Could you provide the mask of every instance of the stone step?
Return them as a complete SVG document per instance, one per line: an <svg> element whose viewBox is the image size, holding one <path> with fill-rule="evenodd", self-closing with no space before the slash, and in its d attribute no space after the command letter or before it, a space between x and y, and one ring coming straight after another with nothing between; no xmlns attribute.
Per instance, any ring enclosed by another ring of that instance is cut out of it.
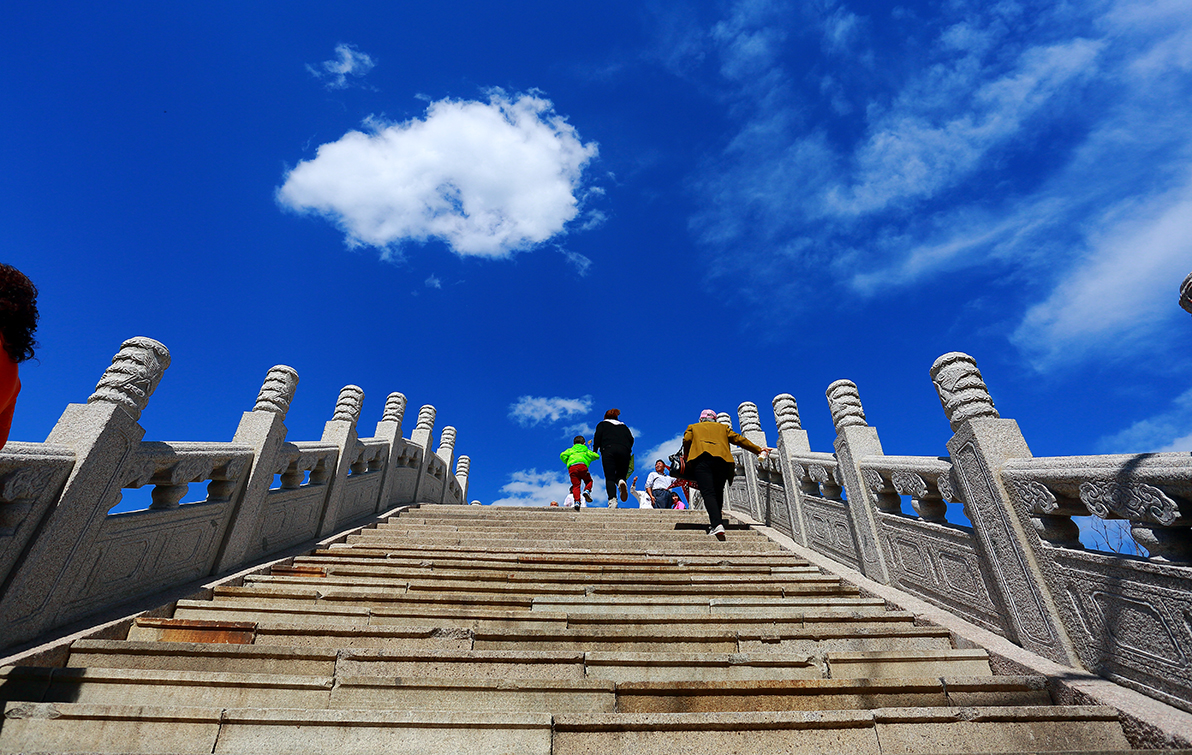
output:
<svg viewBox="0 0 1192 755"><path fill-rule="evenodd" d="M655 566L662 567L733 569L758 566L773 569L808 566L806 561L786 552L748 553L723 553L663 555L638 552L608 555L582 551L575 551L546 554L536 551L513 550L502 552L454 546L439 548L425 548L413 543L391 548L368 548L336 543L309 556L296 558L296 563L322 563L318 559L336 558L353 563L368 560L391 562L395 565L402 563L425 563L429 565L452 563L489 568L504 568L512 564L541 568L577 567L584 566L611 568L621 567L638 568Z"/></svg>
<svg viewBox="0 0 1192 755"><path fill-rule="evenodd" d="M440 711L293 709L95 705L79 703L14 703L6 704L4 729L0 732L0 750L8 752L175 753L297 753L328 752L369 755L379 752L399 752L410 755L452 753L524 753L528 755L551 755L551 715L546 713L500 713Z"/></svg>
<svg viewBox="0 0 1192 755"><path fill-rule="evenodd" d="M834 678L869 678L876 679L915 676L983 676L991 673L985 649L953 649L944 656L900 650L874 651L837 651L828 653L827 660L829 675Z"/></svg>
<svg viewBox="0 0 1192 755"><path fill-rule="evenodd" d="M758 754L802 752L845 752L856 755L905 752L990 753L995 752L1018 753L1129 750L1114 709L1088 706L1015 706L984 708L903 707L858 711L843 710L725 713L560 714L554 717L553 755L600 753L610 755L635 755L646 752L682 752L686 755L719 755L746 750Z"/></svg>
<svg viewBox="0 0 1192 755"><path fill-rule="evenodd" d="M867 709L889 707L1005 706L1051 705L1042 677L950 677L888 680L852 679L656 682L614 682L594 679L554 680L491 680L421 677L355 676L297 676L146 669L9 667L0 670L0 701L126 705L433 710L503 710L510 711L650 713Z"/></svg>
<svg viewBox="0 0 1192 755"><path fill-rule="evenodd" d="M620 713L676 713L867 709L892 707L999 706L1052 705L1044 677L996 676L991 677L937 677L886 679L823 679L771 681L627 682L616 685L616 710Z"/></svg>
<svg viewBox="0 0 1192 755"><path fill-rule="evenodd" d="M692 541L678 541L670 537L615 540L591 539L546 538L535 540L507 537L482 538L478 537L435 537L403 538L365 530L362 534L350 535L344 540L348 546L356 547L389 548L408 545L413 540L420 547L443 547L460 546L488 552L548 553L555 552L582 551L606 554L653 552L673 554L742 553L763 553L780 549L777 544L767 540L729 536L728 540L723 542L707 536Z"/></svg>

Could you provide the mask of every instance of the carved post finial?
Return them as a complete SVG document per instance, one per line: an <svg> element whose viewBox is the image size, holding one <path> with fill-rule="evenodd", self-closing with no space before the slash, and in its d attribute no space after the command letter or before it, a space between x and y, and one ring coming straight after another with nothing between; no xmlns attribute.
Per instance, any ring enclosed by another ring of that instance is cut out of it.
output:
<svg viewBox="0 0 1192 755"><path fill-rule="evenodd" d="M756 404L752 402L742 402L738 407L738 419L741 433L758 432L762 431L758 409Z"/></svg>
<svg viewBox="0 0 1192 755"><path fill-rule="evenodd" d="M291 367L284 365L276 365L268 371L257 398L253 411L268 411L279 415L284 420L295 394L299 379L297 372Z"/></svg>
<svg viewBox="0 0 1192 755"><path fill-rule="evenodd" d="M731 428L732 426L731 416L725 412L721 412L716 415L716 421L721 424Z"/></svg>
<svg viewBox="0 0 1192 755"><path fill-rule="evenodd" d="M94 392L88 399L88 403L102 402L120 405L134 420L139 420L140 416L170 363L169 350L158 341L145 337L135 337L125 341L98 383Z"/></svg>
<svg viewBox="0 0 1192 755"><path fill-rule="evenodd" d="M1187 312L1192 313L1192 273L1189 273L1181 285L1179 302L1181 307Z"/></svg>
<svg viewBox="0 0 1192 755"><path fill-rule="evenodd" d="M456 466L456 477L461 476L468 477L470 470L470 457L465 455L458 458Z"/></svg>
<svg viewBox="0 0 1192 755"><path fill-rule="evenodd" d="M436 410L434 406L430 405L425 405L420 408L415 429L420 430L429 431L433 430L436 416Z"/></svg>
<svg viewBox="0 0 1192 755"><path fill-rule="evenodd" d="M400 425L403 421L405 408L407 403L407 399L405 395L399 392L390 393L387 398L382 419L382 421L388 421L395 422Z"/></svg>
<svg viewBox="0 0 1192 755"><path fill-rule="evenodd" d="M801 430L801 423L796 400L791 394L784 393L774 397L772 403L779 432L791 430Z"/></svg>
<svg viewBox="0 0 1192 755"><path fill-rule="evenodd" d="M362 408L364 396L364 392L359 386L349 385L341 389L337 401L332 419L334 421L347 421L355 425L358 421Z"/></svg>
<svg viewBox="0 0 1192 755"><path fill-rule="evenodd" d="M860 399L857 387L851 380L838 380L829 385L826 395L836 431L839 436L843 428L851 426L868 426Z"/></svg>
<svg viewBox="0 0 1192 755"><path fill-rule="evenodd" d="M930 374L953 432L957 431L968 420L980 417L999 418L988 390L972 357L962 352L950 352L939 357L932 365Z"/></svg>
<svg viewBox="0 0 1192 755"><path fill-rule="evenodd" d="M456 441L456 429L452 426L446 426L441 430L440 442L438 452L441 457L444 451L452 452Z"/></svg>

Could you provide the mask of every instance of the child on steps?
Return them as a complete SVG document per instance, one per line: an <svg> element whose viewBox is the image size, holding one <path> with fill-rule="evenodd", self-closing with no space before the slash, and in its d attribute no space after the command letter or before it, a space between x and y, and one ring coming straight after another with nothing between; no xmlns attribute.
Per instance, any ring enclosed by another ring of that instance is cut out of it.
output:
<svg viewBox="0 0 1192 755"><path fill-rule="evenodd" d="M573 440L573 446L560 454L560 458L567 466L571 482L572 500L576 508L580 508L581 482L585 483L583 494L584 501L589 504L592 500L591 493L593 482L587 466L600 455L588 448L582 435L577 435Z"/></svg>

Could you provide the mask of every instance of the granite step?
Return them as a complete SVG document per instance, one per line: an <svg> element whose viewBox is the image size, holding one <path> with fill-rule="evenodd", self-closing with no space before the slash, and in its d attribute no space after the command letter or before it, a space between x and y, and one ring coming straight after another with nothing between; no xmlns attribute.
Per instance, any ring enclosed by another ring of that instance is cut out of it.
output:
<svg viewBox="0 0 1192 755"><path fill-rule="evenodd" d="M758 554L742 553L719 553L663 555L640 552L610 555L579 551L545 554L536 550L512 550L508 551L478 550L454 546L446 548L422 548L413 543L393 548L359 548L337 543L310 555L296 558L295 564L322 565L326 563L380 563L398 566L405 564L447 565L452 564L481 568L507 568L510 564L529 568L552 569L589 567L616 570L620 568L635 570L649 567L728 570L760 567L772 570L809 566L805 560L783 552Z"/></svg>
<svg viewBox="0 0 1192 755"><path fill-rule="evenodd" d="M9 752L178 753L269 753L273 755L319 752L374 755L379 752L398 752L411 755L453 753L551 755L552 720L549 713L498 713L446 711L358 710L111 705L13 702L5 704L5 724L0 736L0 750Z"/></svg>
<svg viewBox="0 0 1192 755"><path fill-rule="evenodd" d="M686 755L714 755L744 751L761 755L797 752L847 752L851 755L875 755L900 752L1005 753L1129 750L1114 709L1090 706L1011 706L987 708L904 707L854 711L848 710L707 713L561 714L554 717L553 755L635 755L645 752L682 752Z"/></svg>

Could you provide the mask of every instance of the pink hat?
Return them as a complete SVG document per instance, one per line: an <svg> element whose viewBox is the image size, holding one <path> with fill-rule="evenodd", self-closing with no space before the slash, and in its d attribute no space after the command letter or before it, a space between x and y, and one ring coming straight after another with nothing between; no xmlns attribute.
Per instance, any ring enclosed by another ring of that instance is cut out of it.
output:
<svg viewBox="0 0 1192 755"><path fill-rule="evenodd" d="M716 419L716 413L711 409L704 409L700 415L700 420L709 419Z"/></svg>

